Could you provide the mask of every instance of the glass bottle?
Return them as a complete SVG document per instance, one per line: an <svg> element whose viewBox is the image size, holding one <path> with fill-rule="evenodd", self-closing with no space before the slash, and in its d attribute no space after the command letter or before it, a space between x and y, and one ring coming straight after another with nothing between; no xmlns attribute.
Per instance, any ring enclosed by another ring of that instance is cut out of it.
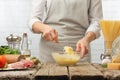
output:
<svg viewBox="0 0 120 80"><path fill-rule="evenodd" d="M28 37L27 33L23 33L23 35L21 47L21 54L25 56L26 57L30 57L30 52L28 42Z"/></svg>
<svg viewBox="0 0 120 80"><path fill-rule="evenodd" d="M100 59L102 60L102 65L103 67L107 67L107 64L111 62L112 56L111 58L112 50L112 41L105 41L104 44L104 48L105 46L104 50L105 48L104 52L105 53L100 55Z"/></svg>

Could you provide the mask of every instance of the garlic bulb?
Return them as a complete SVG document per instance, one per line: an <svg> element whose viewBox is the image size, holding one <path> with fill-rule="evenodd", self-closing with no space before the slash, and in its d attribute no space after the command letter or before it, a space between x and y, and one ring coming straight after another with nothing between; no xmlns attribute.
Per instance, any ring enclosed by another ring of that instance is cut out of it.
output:
<svg viewBox="0 0 120 80"><path fill-rule="evenodd" d="M106 58L102 60L102 65L108 65L106 64L111 62L112 61L108 58Z"/></svg>

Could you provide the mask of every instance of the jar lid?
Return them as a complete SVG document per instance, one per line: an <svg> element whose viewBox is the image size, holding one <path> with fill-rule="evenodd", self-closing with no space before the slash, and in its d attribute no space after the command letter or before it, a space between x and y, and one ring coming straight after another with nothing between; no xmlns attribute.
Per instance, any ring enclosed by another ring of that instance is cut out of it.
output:
<svg viewBox="0 0 120 80"><path fill-rule="evenodd" d="M6 36L6 40L9 42L17 42L21 41L21 37L11 34L7 37Z"/></svg>

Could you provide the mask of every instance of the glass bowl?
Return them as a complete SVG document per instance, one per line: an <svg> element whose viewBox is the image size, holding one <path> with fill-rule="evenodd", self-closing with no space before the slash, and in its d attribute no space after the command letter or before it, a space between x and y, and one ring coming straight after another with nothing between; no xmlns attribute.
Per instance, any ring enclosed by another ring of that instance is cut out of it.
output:
<svg viewBox="0 0 120 80"><path fill-rule="evenodd" d="M52 56L55 61L57 64L65 66L76 65L77 63L80 59L80 55L76 53L74 54L69 54L62 52L56 52L52 53Z"/></svg>

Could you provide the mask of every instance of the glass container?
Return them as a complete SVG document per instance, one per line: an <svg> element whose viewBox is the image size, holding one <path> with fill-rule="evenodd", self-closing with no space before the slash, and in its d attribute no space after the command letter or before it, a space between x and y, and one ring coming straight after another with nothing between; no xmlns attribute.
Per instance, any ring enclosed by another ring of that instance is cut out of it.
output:
<svg viewBox="0 0 120 80"><path fill-rule="evenodd" d="M102 20L100 21L100 25L104 38L104 50L105 48L104 55L106 56L110 56L111 58L112 50L112 45L113 41L117 38L116 37L120 35L120 21L114 20Z"/></svg>
<svg viewBox="0 0 120 80"><path fill-rule="evenodd" d="M116 20L101 20L100 22L100 26L103 34L104 40L104 54L101 54L100 59L101 57L102 63L104 66L108 66L106 65L112 61L113 63L113 56L112 58L113 50L112 46L114 39L115 41L116 37L120 35L120 21ZM116 50L113 52L117 51L117 49L113 49Z"/></svg>
<svg viewBox="0 0 120 80"><path fill-rule="evenodd" d="M13 49L16 49L20 51L20 47L21 37L19 36L15 36L17 35L10 34L7 38L6 36L7 43L8 41L8 46Z"/></svg>
<svg viewBox="0 0 120 80"><path fill-rule="evenodd" d="M118 36L114 41L112 47L113 54L112 55L112 62L116 63L120 63L120 36Z"/></svg>
<svg viewBox="0 0 120 80"><path fill-rule="evenodd" d="M22 41L21 48L21 54L27 56L25 57L30 57L31 53L29 49L28 38L28 37L27 33L23 33Z"/></svg>

